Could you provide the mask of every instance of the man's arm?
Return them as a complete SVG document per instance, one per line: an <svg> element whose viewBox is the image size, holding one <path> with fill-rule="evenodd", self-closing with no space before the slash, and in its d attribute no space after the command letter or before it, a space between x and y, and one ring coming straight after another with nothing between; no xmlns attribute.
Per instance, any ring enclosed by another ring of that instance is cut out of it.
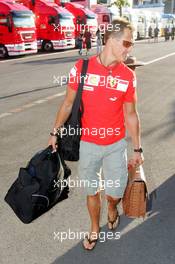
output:
<svg viewBox="0 0 175 264"><path fill-rule="evenodd" d="M132 142L134 149L137 149L141 147L140 130L140 122L137 110L136 109L136 103L133 103L125 102L124 107L125 116L125 120L127 128L128 131L130 136L131 136Z"/></svg>
<svg viewBox="0 0 175 264"><path fill-rule="evenodd" d="M138 149L141 147L140 128L140 122L138 113L136 108L136 104L135 102L129 103L131 102L125 102L124 105L124 109L126 126L130 136L131 136L133 147L133 149ZM137 152L133 152L132 162L134 166L135 165L142 164L144 160L143 155L142 153Z"/></svg>
<svg viewBox="0 0 175 264"><path fill-rule="evenodd" d="M63 102L60 108L57 113L55 122L53 130L54 128L58 128L60 127L65 123L69 116L71 112L73 104L75 99L76 93L76 91L72 89L68 86L67 89L65 97Z"/></svg>
<svg viewBox="0 0 175 264"><path fill-rule="evenodd" d="M54 134L56 129L61 127L67 120L71 112L72 108L76 95L76 91L72 89L68 86L67 85L67 89L65 97L63 102L57 113L56 118L52 131ZM56 136L51 136L49 139L48 145L52 145L53 149L56 150L56 143L57 139Z"/></svg>

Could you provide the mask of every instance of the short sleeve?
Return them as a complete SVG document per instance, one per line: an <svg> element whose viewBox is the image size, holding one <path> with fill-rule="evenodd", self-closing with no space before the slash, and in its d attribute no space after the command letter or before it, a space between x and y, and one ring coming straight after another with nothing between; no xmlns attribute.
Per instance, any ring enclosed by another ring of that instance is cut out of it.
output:
<svg viewBox="0 0 175 264"><path fill-rule="evenodd" d="M80 80L81 71L82 65L82 61L83 63L82 59L81 59L77 61L75 65L71 68L69 75L68 86L74 90L77 91L79 82Z"/></svg>
<svg viewBox="0 0 175 264"><path fill-rule="evenodd" d="M137 94L136 89L137 85L137 81L135 73L133 72L130 80L129 83L127 91L125 95L124 102L136 102L137 100Z"/></svg>

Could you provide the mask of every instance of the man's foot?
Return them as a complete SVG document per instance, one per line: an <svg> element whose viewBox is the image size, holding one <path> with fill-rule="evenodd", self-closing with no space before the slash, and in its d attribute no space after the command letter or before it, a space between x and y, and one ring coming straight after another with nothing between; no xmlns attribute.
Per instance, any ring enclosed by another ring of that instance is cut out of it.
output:
<svg viewBox="0 0 175 264"><path fill-rule="evenodd" d="M109 230L113 230L117 228L118 227L120 222L120 217L117 209L116 207L115 211L112 211L114 212L109 214L109 210L108 213L108 223L107 223Z"/></svg>
<svg viewBox="0 0 175 264"><path fill-rule="evenodd" d="M99 237L99 233L95 232L91 232L90 234L85 236L85 238L83 242L83 247L85 250L89 250L89 251L94 249L97 243Z"/></svg>

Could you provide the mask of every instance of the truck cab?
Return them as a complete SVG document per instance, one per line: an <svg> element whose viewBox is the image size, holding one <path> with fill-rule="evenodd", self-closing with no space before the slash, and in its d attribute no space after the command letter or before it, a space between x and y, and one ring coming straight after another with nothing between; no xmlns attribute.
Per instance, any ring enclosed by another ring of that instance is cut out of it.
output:
<svg viewBox="0 0 175 264"><path fill-rule="evenodd" d="M164 33L164 31L166 27L170 30L171 30L171 28L175 26L175 15L173 14L161 14L161 21L160 26L161 36L162 36L166 35Z"/></svg>
<svg viewBox="0 0 175 264"><path fill-rule="evenodd" d="M133 37L135 41L138 37L138 31L139 33L138 26L138 14L131 9L125 9L124 8L122 17L129 21L133 27L134 28Z"/></svg>
<svg viewBox="0 0 175 264"><path fill-rule="evenodd" d="M147 26L147 21L145 13L141 12L138 13L137 28L137 39L143 39L147 37L147 31L148 33Z"/></svg>
<svg viewBox="0 0 175 264"><path fill-rule="evenodd" d="M35 15L35 20L37 32L37 39L38 49L42 49L44 51L50 51L54 50L74 48L75 46L75 37L73 23L73 18L72 14L65 9L66 8L61 7L54 3L43 0L18 0L33 11Z"/></svg>
<svg viewBox="0 0 175 264"><path fill-rule="evenodd" d="M97 15L98 25L99 28L101 32L102 38L104 34L106 29L107 29L109 23L110 24L112 20L112 14L110 10L111 9L108 9L105 5L97 4L91 6L91 10Z"/></svg>
<svg viewBox="0 0 175 264"><path fill-rule="evenodd" d="M0 0L0 58L4 58L8 56L14 56L28 54L36 53L37 51L36 31L33 12L27 8L10 0L6 1L7 0Z"/></svg>
<svg viewBox="0 0 175 264"><path fill-rule="evenodd" d="M88 27L92 35L91 42L92 42L92 46L96 45L96 33L98 25L97 21L96 14L89 9L77 3L67 2L60 2L59 0L55 0L56 4L64 6L74 17L74 21L75 37L76 47L78 44L78 38L80 33L83 32L84 32L85 28Z"/></svg>

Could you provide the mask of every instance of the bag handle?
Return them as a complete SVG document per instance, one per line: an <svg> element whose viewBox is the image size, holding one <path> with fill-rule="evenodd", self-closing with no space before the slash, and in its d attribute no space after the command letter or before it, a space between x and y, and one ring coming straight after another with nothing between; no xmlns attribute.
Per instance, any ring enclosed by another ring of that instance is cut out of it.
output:
<svg viewBox="0 0 175 264"><path fill-rule="evenodd" d="M57 152L53 152L52 146L50 144L48 147L43 150L40 151L35 154L29 162L27 166L27 168L30 162L33 166L37 166L38 165L45 159L49 156L51 155L51 156L55 154L53 153L55 153L59 156L57 157L60 158L59 155L59 153ZM37 160L36 157L36 156L38 156Z"/></svg>
<svg viewBox="0 0 175 264"><path fill-rule="evenodd" d="M76 125L78 114L80 109L80 105L82 108L81 115L83 112L82 95L83 90L84 82L86 75L87 70L89 61L88 59L84 59L83 61L81 73L80 77L80 81L79 83L77 92L74 103L73 104L72 111L70 119L71 119L71 123L74 125Z"/></svg>

